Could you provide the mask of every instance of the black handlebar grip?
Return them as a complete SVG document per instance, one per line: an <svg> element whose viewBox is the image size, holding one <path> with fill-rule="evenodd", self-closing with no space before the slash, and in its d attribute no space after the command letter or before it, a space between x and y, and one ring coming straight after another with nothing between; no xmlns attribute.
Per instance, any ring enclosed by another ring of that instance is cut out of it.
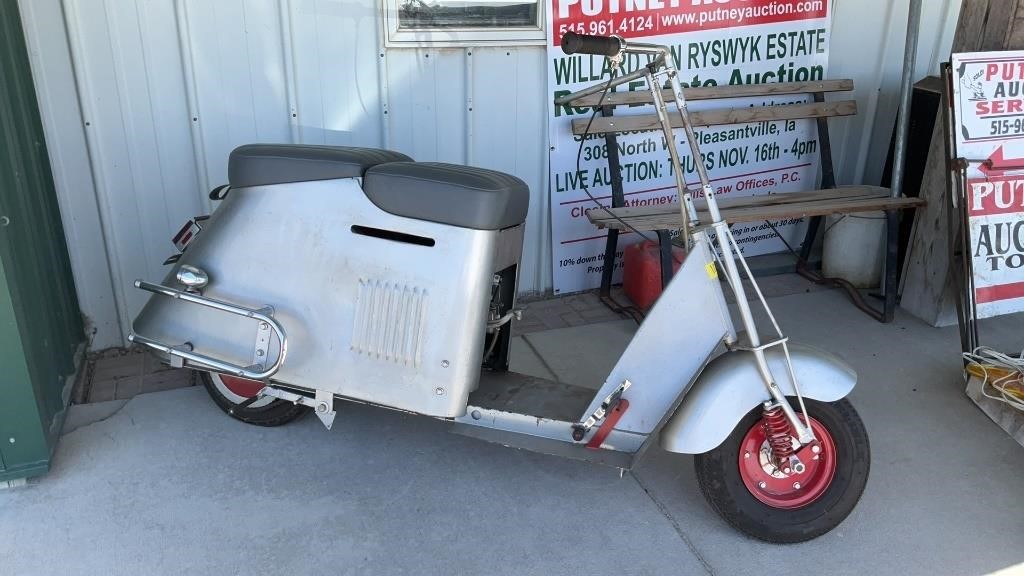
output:
<svg viewBox="0 0 1024 576"><path fill-rule="evenodd" d="M620 52L622 48L622 42L618 37L610 36L587 35L577 34L571 31L565 33L561 39L561 48L565 54L570 55L578 53L605 56L609 57L614 56Z"/></svg>

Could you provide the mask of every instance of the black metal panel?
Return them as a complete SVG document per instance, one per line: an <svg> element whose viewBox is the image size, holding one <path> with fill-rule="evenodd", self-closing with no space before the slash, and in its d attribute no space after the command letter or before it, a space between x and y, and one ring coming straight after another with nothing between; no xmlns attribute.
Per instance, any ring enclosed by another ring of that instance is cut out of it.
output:
<svg viewBox="0 0 1024 576"><path fill-rule="evenodd" d="M620 159L618 151L617 136L615 132L605 133L605 139L612 193L612 207L616 208L625 206L624 194L622 182ZM619 234L618 229L608 229L605 252L603 263L602 276L600 295L605 298L609 297L615 266ZM614 106L605 106L601 108L602 116L608 117L613 115Z"/></svg>

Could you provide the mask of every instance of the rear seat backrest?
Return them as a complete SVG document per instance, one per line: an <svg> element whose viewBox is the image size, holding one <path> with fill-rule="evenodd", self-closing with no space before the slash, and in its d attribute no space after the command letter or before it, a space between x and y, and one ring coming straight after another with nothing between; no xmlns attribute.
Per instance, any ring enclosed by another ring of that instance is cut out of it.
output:
<svg viewBox="0 0 1024 576"><path fill-rule="evenodd" d="M412 162L411 158L401 153L382 149L351 147L279 144L250 144L234 149L229 158L229 182L232 189L286 183L362 177L369 168L386 162Z"/></svg>
<svg viewBox="0 0 1024 576"><path fill-rule="evenodd" d="M434 163L393 162L376 166L367 170L363 183L363 189L368 198L379 208L394 215L479 230L498 230L519 225L525 221L529 204L529 188L520 178L496 171L459 165Z"/></svg>

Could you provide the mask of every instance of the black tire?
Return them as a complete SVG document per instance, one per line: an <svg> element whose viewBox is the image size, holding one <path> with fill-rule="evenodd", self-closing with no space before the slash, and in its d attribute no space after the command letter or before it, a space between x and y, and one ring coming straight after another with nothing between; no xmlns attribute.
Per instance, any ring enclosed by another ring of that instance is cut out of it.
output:
<svg viewBox="0 0 1024 576"><path fill-rule="evenodd" d="M762 408L758 407L747 414L724 443L712 451L694 457L697 480L709 504L731 526L752 537L774 543L795 543L814 539L832 530L850 514L860 498L866 485L870 468L870 446L864 425L853 406L845 399L830 404L806 399L807 410L829 433L835 446L835 472L830 482L816 499L799 508L786 509L769 506L754 496L744 483L739 464L741 444L752 427L761 423Z"/></svg>
<svg viewBox="0 0 1024 576"><path fill-rule="evenodd" d="M221 389L215 379L219 379L219 375L206 372L199 372L200 377L205 388L217 406L233 418L249 424L268 427L279 426L290 422L303 415L308 411L307 407L276 399L264 405L240 407L241 398L230 396Z"/></svg>

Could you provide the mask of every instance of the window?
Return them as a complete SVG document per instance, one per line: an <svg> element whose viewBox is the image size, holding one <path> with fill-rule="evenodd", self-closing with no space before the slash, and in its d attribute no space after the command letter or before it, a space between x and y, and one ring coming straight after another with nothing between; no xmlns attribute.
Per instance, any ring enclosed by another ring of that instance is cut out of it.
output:
<svg viewBox="0 0 1024 576"><path fill-rule="evenodd" d="M543 44L545 38L543 28L545 0L384 0L384 7L389 46L413 45L458 46L489 44L513 45L518 44Z"/></svg>

